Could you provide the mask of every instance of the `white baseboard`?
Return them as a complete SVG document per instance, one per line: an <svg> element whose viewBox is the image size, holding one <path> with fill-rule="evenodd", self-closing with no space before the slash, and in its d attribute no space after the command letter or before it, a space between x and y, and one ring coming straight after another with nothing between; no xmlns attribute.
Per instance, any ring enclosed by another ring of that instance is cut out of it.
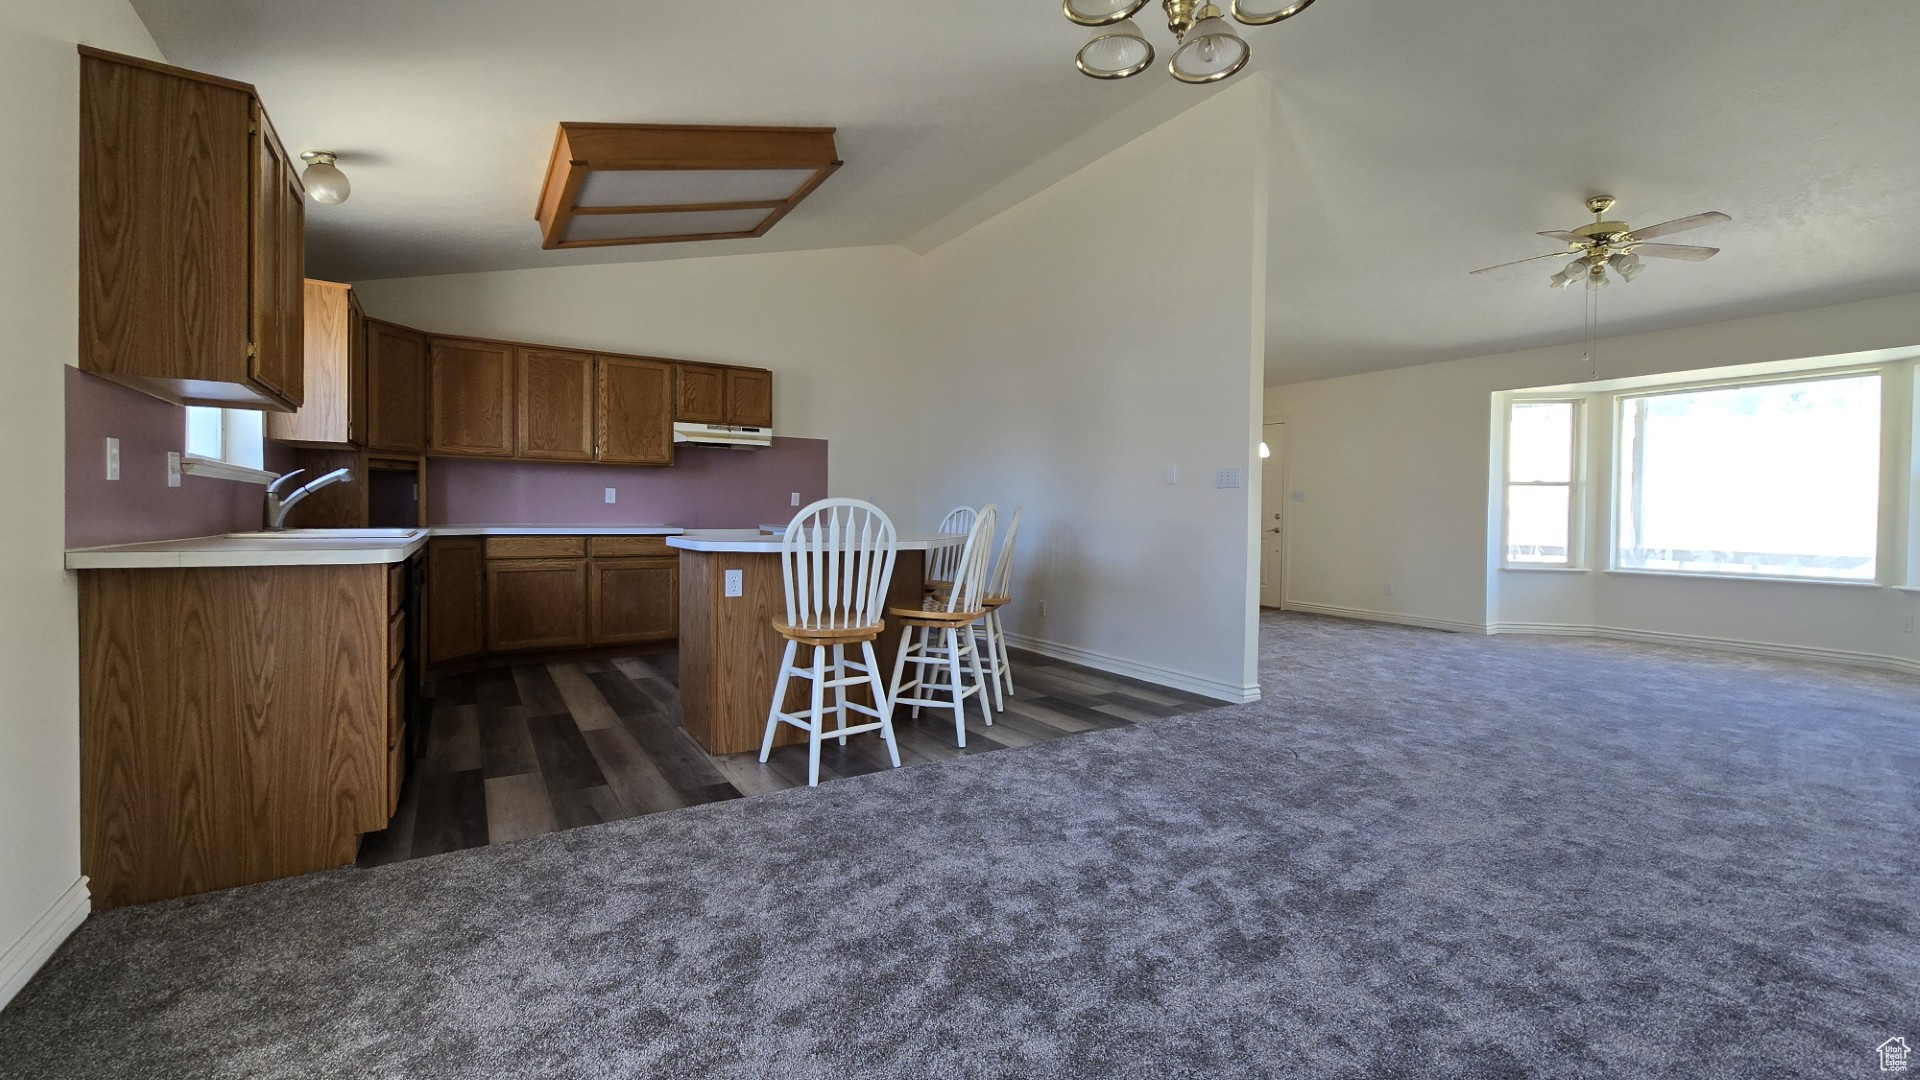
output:
<svg viewBox="0 0 1920 1080"><path fill-rule="evenodd" d="M1884 655L1819 647L1594 625L1515 623L1497 623L1486 628L1489 634L1524 634L1597 638L1702 649L1915 673L1920 675L1920 661Z"/></svg>
<svg viewBox="0 0 1920 1080"><path fill-rule="evenodd" d="M1286 611L1379 622L1453 632L1485 635L1489 629L1482 624L1396 613L1328 605L1313 604L1287 600L1281 609Z"/></svg>
<svg viewBox="0 0 1920 1080"><path fill-rule="evenodd" d="M1188 673L1109 656L1077 647L1008 632L1006 636L1009 645L1051 658L1159 685L1182 690L1231 703L1243 703L1259 700L1259 685L1243 686L1202 678Z"/></svg>
<svg viewBox="0 0 1920 1080"><path fill-rule="evenodd" d="M81 924L90 913L90 895L87 877L82 876L28 930L21 938L0 954L0 1008L4 1008L55 951Z"/></svg>

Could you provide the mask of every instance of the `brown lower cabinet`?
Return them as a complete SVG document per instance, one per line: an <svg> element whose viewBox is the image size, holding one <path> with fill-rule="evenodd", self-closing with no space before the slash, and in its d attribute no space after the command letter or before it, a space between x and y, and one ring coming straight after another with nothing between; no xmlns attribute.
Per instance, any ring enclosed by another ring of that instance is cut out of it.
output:
<svg viewBox="0 0 1920 1080"><path fill-rule="evenodd" d="M427 658L432 665L497 653L544 652L674 641L678 635L679 556L660 537L500 536L484 538L437 538L429 543Z"/></svg>
<svg viewBox="0 0 1920 1080"><path fill-rule="evenodd" d="M381 565L345 565L88 570L80 572L82 860L97 910L205 892L351 863L361 835L386 828L402 780L407 669L403 657L405 572Z"/></svg>

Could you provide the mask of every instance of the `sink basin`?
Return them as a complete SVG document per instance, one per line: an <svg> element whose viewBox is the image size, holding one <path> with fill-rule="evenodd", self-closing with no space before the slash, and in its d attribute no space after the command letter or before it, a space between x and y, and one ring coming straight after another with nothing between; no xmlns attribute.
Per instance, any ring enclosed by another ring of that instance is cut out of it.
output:
<svg viewBox="0 0 1920 1080"><path fill-rule="evenodd" d="M225 534L228 539L253 541L264 540L309 543L317 541L352 541L363 542L388 540L405 542L414 539L421 530L404 528L386 528L382 529L291 529L274 531L241 532Z"/></svg>

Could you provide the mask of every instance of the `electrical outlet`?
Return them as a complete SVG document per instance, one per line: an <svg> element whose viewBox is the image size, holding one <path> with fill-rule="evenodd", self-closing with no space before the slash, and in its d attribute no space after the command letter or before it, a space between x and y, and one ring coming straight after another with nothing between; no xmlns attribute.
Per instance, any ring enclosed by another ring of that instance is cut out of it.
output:
<svg viewBox="0 0 1920 1080"><path fill-rule="evenodd" d="M1242 486L1242 470L1236 466L1231 468L1221 468L1216 471L1216 488L1221 490L1238 489Z"/></svg>
<svg viewBox="0 0 1920 1080"><path fill-rule="evenodd" d="M1290 493L1290 499L1294 502L1303 502L1307 501L1307 494L1305 491L1295 490Z"/></svg>
<svg viewBox="0 0 1920 1080"><path fill-rule="evenodd" d="M1169 464L1165 468L1164 476L1166 485L1177 485L1178 469L1176 465Z"/></svg>
<svg viewBox="0 0 1920 1080"><path fill-rule="evenodd" d="M1906 615L1902 621L1902 631L1907 634L1911 634L1915 633L1916 623L1916 619L1914 615Z"/></svg>
<svg viewBox="0 0 1920 1080"><path fill-rule="evenodd" d="M743 570L731 569L724 572L724 596L730 598L742 597L744 592L743 579Z"/></svg>
<svg viewBox="0 0 1920 1080"><path fill-rule="evenodd" d="M790 494L790 507L799 507L801 504L801 495L798 491Z"/></svg>
<svg viewBox="0 0 1920 1080"><path fill-rule="evenodd" d="M167 452L167 486L176 488L182 485L182 454L178 452Z"/></svg>
<svg viewBox="0 0 1920 1080"><path fill-rule="evenodd" d="M613 487L608 487L604 489L604 503L613 505L616 501L617 489Z"/></svg>
<svg viewBox="0 0 1920 1080"><path fill-rule="evenodd" d="M1389 581L1384 584L1384 591L1385 595L1390 596L1394 594L1394 587L1393 582Z"/></svg>
<svg viewBox="0 0 1920 1080"><path fill-rule="evenodd" d="M1041 600L1038 605L1038 616L1044 619L1047 615L1047 601Z"/></svg>
<svg viewBox="0 0 1920 1080"><path fill-rule="evenodd" d="M120 439L108 436L105 440L105 480L116 481L120 479L121 472Z"/></svg>

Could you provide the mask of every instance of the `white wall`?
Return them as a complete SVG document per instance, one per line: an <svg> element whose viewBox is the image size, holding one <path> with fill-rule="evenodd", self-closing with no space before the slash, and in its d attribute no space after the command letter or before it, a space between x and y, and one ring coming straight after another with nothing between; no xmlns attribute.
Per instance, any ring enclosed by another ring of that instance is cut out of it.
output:
<svg viewBox="0 0 1920 1080"><path fill-rule="evenodd" d="M764 254L730 255L662 262L548 268L357 283L367 314L431 331L767 367L775 372L776 434L830 440L830 494L875 500L904 522L918 516L916 383L910 347L919 259L902 247L872 247Z"/></svg>
<svg viewBox="0 0 1920 1080"><path fill-rule="evenodd" d="M1587 375L1575 345L1266 388L1266 416L1288 421L1287 486L1307 499L1288 503L1287 606L1475 631L1504 626L1609 628L1640 636L1706 643L1740 642L1818 656L1868 661L1879 656L1920 661L1920 637L1899 630L1902 617L1920 612L1920 595L1893 589L1615 575L1488 571L1492 397L1495 392L1568 383ZM1920 346L1920 296L1910 295L1602 340L1595 353L1603 380ZM1913 419L1889 415L1896 451L1888 479L1889 497L1904 514L1917 487L1910 446ZM1898 564L1915 541L1897 522L1889 522L1882 552Z"/></svg>
<svg viewBox="0 0 1920 1080"><path fill-rule="evenodd" d="M923 526L959 503L1025 507L1009 630L1044 651L1237 699L1258 695L1254 671L1257 491L1254 470L1264 319L1266 164L1272 85L1256 78L1224 92L928 253L923 270ZM1239 466L1246 480L1239 490L1215 491L1214 470ZM1165 484L1167 466L1178 467L1178 484Z"/></svg>
<svg viewBox="0 0 1920 1080"><path fill-rule="evenodd" d="M126 0L0 0L0 70L5 72L6 104L0 115L0 319L0 459L8 462L7 513L0 516L0 1006L87 910L79 882L78 676L76 605L73 587L62 567L64 524L63 367L77 359L78 42L159 59L159 51Z"/></svg>

